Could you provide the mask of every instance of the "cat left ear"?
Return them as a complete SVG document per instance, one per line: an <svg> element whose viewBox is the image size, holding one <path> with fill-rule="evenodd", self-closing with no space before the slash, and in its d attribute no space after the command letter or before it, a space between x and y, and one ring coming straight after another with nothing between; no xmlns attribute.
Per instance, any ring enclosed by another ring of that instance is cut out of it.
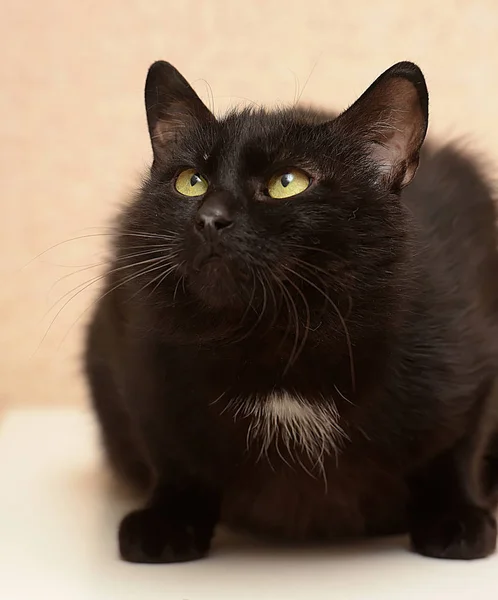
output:
<svg viewBox="0 0 498 600"><path fill-rule="evenodd" d="M355 103L338 117L334 123L341 128L349 136L353 136L362 141L369 156L379 169L381 183L392 190L399 190L408 184L414 176L418 166L420 149L425 138L428 125L428 93L424 77L418 66L409 62L400 62L383 73L364 93Z"/></svg>
<svg viewBox="0 0 498 600"><path fill-rule="evenodd" d="M186 80L170 63L163 61L157 61L149 69L145 86L145 102L149 132L155 159L162 158L185 128L192 125L215 120L214 116L204 104Z"/></svg>

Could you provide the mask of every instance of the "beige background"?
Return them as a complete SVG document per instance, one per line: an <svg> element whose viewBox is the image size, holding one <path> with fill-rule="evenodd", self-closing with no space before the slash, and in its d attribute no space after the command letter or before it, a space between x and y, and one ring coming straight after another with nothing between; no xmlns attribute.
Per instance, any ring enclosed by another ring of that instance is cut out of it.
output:
<svg viewBox="0 0 498 600"><path fill-rule="evenodd" d="M299 94L303 101L340 109L349 103L385 68L402 59L416 60L426 73L431 94L431 132L437 138L466 135L498 165L498 2L494 0L340 1L238 0L125 0L2 0L0 26L1 61L0 66L0 184L2 209L0 223L0 402L7 405L41 403L64 404L85 402L85 390L80 374L81 331L99 287L97 282L72 299L78 288L99 274L106 239L104 227L148 163L150 155L142 102L143 81L149 64L160 57L177 66L205 99L210 84L216 110L247 102L291 104Z"/></svg>

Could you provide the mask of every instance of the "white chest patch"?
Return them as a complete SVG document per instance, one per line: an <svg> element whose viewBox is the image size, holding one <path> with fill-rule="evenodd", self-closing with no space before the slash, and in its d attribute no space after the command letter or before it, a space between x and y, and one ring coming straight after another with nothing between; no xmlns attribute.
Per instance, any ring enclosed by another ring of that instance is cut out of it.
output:
<svg viewBox="0 0 498 600"><path fill-rule="evenodd" d="M343 440L346 436L339 423L339 414L333 399L324 400L321 404L308 402L305 398L285 392L278 392L265 397L255 397L246 399L236 398L229 403L227 409L233 411L234 419L241 418L247 418L251 419L247 435L247 441L248 445L253 442L261 446L261 455L268 453L270 445L274 443L278 452L281 441L292 457L295 450L304 451L313 464L319 467L323 467L323 458L332 452L337 453Z"/></svg>

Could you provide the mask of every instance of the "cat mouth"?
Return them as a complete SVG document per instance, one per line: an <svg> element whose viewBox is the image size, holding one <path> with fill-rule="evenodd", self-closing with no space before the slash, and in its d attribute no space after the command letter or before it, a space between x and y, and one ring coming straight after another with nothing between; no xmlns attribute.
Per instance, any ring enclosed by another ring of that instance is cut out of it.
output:
<svg viewBox="0 0 498 600"><path fill-rule="evenodd" d="M199 254L194 260L193 265L194 270L198 272L207 267L211 269L216 268L220 268L224 262L224 259L220 252L212 251L211 252Z"/></svg>

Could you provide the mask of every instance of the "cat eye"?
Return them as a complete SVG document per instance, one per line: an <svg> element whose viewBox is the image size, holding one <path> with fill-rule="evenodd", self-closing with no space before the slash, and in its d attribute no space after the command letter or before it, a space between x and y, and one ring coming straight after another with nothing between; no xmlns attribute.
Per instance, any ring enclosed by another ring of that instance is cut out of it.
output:
<svg viewBox="0 0 498 600"><path fill-rule="evenodd" d="M186 169L179 174L175 182L175 188L181 195L192 197L200 196L206 193L209 184L208 184L207 180L194 169Z"/></svg>
<svg viewBox="0 0 498 600"><path fill-rule="evenodd" d="M286 172L277 174L271 177L268 184L268 193L271 198L278 199L288 198L296 195L304 191L309 187L311 180L307 174L298 169L288 169Z"/></svg>

